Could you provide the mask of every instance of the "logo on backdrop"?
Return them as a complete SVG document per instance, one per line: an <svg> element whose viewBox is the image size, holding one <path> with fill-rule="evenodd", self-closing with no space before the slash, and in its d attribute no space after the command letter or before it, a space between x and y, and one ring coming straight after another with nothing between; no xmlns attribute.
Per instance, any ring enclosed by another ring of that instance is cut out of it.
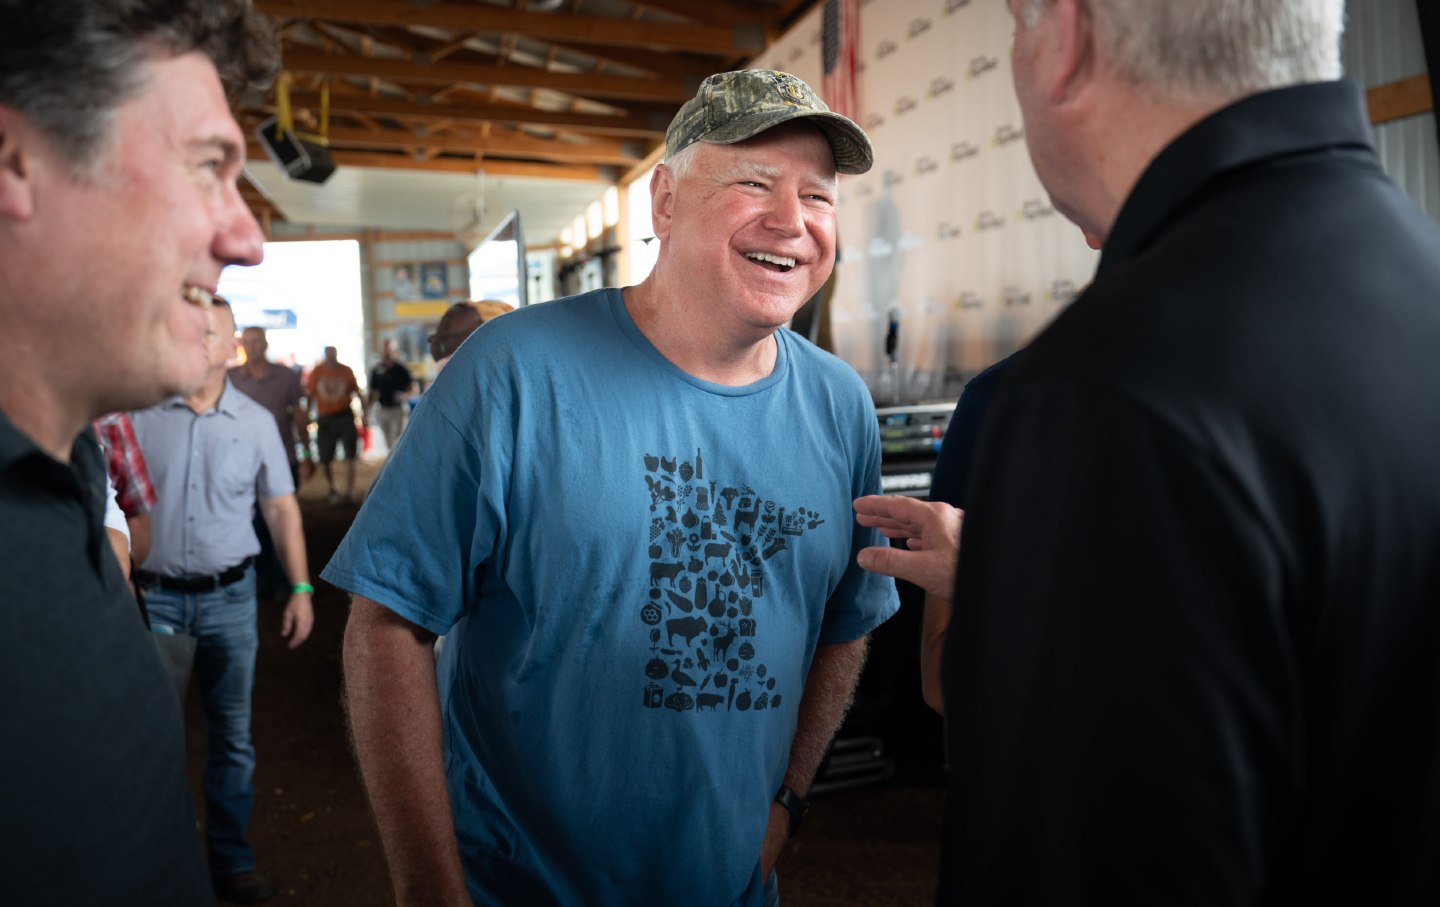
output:
<svg viewBox="0 0 1440 907"><path fill-rule="evenodd" d="M986 73L997 68L999 61L997 57L981 55L971 59L967 68L967 79L975 79L981 77Z"/></svg>
<svg viewBox="0 0 1440 907"><path fill-rule="evenodd" d="M1054 209L1046 200L1036 199L1027 199L1022 201L1021 207L1017 212L1017 219L1025 221L1032 221L1052 217L1055 213Z"/></svg>
<svg viewBox="0 0 1440 907"><path fill-rule="evenodd" d="M1067 304L1075 299L1079 293L1079 288L1073 281L1065 279L1055 279L1047 293L1048 298L1059 304Z"/></svg>
<svg viewBox="0 0 1440 907"><path fill-rule="evenodd" d="M944 12L948 15L952 14L970 5L970 0L946 0Z"/></svg>
<svg viewBox="0 0 1440 907"><path fill-rule="evenodd" d="M978 156L980 152L980 147L970 142L963 141L953 144L951 147L950 156L952 161L958 162Z"/></svg>
<svg viewBox="0 0 1440 907"><path fill-rule="evenodd" d="M954 81L944 76L939 76L930 81L927 94L930 98L934 98L953 90L954 86Z"/></svg>
<svg viewBox="0 0 1440 907"><path fill-rule="evenodd" d="M939 163L932 158L927 156L923 156L917 160L915 169L917 175L925 175L939 169Z"/></svg>
<svg viewBox="0 0 1440 907"><path fill-rule="evenodd" d="M1025 131L1010 124L1004 124L997 127L991 139L992 146L1000 147L1023 140Z"/></svg>
<svg viewBox="0 0 1440 907"><path fill-rule="evenodd" d="M914 19L909 23L908 34L909 38L913 39L929 30L932 26L932 20L923 17Z"/></svg>
<svg viewBox="0 0 1440 907"><path fill-rule="evenodd" d="M937 239L944 240L959 238L962 234L962 228L949 222L941 222L937 227Z"/></svg>
<svg viewBox="0 0 1440 907"><path fill-rule="evenodd" d="M1004 218L991 211L987 210L979 213L976 218L974 225L975 230L981 232L1003 228L1006 222Z"/></svg>
<svg viewBox="0 0 1440 907"><path fill-rule="evenodd" d="M1031 302L1031 295L1020 288L1016 287L1006 287L1003 291L1003 303L1006 307L1029 306Z"/></svg>
<svg viewBox="0 0 1440 907"><path fill-rule="evenodd" d="M877 59L883 59L894 53L898 49L898 45L892 40L887 39L880 42L876 50L875 55Z"/></svg>
<svg viewBox="0 0 1440 907"><path fill-rule="evenodd" d="M693 459L644 455L644 479L651 497L648 553L650 561L648 589L637 618L649 641L650 656L644 665L643 706L678 711L759 711L780 707L784 694L765 663L764 602L775 594L766 580L766 566L773 558L786 558L807 534L827 522L820 514L807 508L783 506L746 484L707 476L702 451L697 448Z"/></svg>
<svg viewBox="0 0 1440 907"><path fill-rule="evenodd" d="M971 310L983 308L984 304L983 298L979 294L969 291L962 291L956 301L956 307L962 310Z"/></svg>

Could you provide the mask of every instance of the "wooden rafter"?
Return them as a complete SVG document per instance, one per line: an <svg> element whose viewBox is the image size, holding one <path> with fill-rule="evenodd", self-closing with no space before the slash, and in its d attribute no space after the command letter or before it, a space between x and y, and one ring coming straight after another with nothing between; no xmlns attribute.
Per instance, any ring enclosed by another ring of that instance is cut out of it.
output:
<svg viewBox="0 0 1440 907"><path fill-rule="evenodd" d="M480 129L425 130L421 129L363 129L332 125L327 136L332 150L398 150L407 149L457 153L481 153L488 157L524 158L564 163L629 166L640 160L649 149L644 143L598 138L587 142L559 141L532 137L510 130L492 130L488 136Z"/></svg>
<svg viewBox="0 0 1440 907"><path fill-rule="evenodd" d="M426 64L391 58L367 57L351 54L332 54L296 48L285 50L283 64L288 71L424 82L467 82L479 84L548 89L574 95L631 100L650 100L681 104L688 96L684 88L675 83L658 79L585 73L566 73L526 66L476 64L444 60Z"/></svg>
<svg viewBox="0 0 1440 907"><path fill-rule="evenodd" d="M385 114L423 119L454 119L460 121L493 121L505 123L565 127L581 132L604 135L661 138L674 112L630 113L612 116L561 111L538 110L532 107L462 101L448 101L428 103L384 97L354 96L332 91L330 105L332 113L357 112L371 116ZM319 109L320 95L307 93L292 96L292 105Z"/></svg>
<svg viewBox="0 0 1440 907"><path fill-rule="evenodd" d="M1375 86L1367 90L1367 103L1371 124L1376 125L1432 111L1434 104L1428 73L1421 74L1382 85Z"/></svg>
<svg viewBox="0 0 1440 907"><path fill-rule="evenodd" d="M256 0L256 9L273 16L385 25L424 25L434 27L525 34L542 40L579 41L622 46L654 47L731 57L752 55L763 51L763 34L757 30L732 26L626 20L598 16L564 15L524 12L468 3L440 2L417 5L381 0Z"/></svg>
<svg viewBox="0 0 1440 907"><path fill-rule="evenodd" d="M486 158L485 169L488 174L499 176L517 176L554 179L610 182L616 177L615 169L594 165L560 164L524 161L494 160ZM338 166L367 167L393 169L416 169L466 173L475 171L474 157L463 158L446 156L420 161L405 156L372 152L333 150L330 155ZM247 156L259 160L265 159L265 152L256 142L247 146Z"/></svg>
<svg viewBox="0 0 1440 907"><path fill-rule="evenodd" d="M651 73L654 77L672 81L693 82L697 85L705 76L724 68L727 64L712 58L692 58L682 55L630 49L621 49L610 46L591 44L587 42L566 42L552 45L566 50Z"/></svg>

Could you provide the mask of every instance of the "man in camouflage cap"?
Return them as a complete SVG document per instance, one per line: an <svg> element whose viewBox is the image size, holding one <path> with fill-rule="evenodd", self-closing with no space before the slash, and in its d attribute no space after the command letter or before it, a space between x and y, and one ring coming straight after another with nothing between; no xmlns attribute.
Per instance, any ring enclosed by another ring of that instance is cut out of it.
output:
<svg viewBox="0 0 1440 907"><path fill-rule="evenodd" d="M860 127L827 109L804 83L784 73L751 71L713 75L681 110L667 134L667 157L652 179L652 221L661 246L653 272L642 283L519 309L469 336L418 406L407 435L323 577L355 594L345 648L347 688L357 749L399 898L417 902L760 905L776 901L775 859L805 810L803 796L850 699L870 632L899 606L892 581L858 569L853 553L880 538L851 519L851 499L879 490L879 428L867 390L853 369L783 327L832 272L839 172L863 173L873 155ZM442 633L447 641L436 663L430 643Z"/></svg>

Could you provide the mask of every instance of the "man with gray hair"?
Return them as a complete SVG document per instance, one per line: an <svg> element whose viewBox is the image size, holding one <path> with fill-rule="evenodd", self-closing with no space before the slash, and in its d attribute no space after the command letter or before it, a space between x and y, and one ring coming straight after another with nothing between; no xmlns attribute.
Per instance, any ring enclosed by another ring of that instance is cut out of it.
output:
<svg viewBox="0 0 1440 907"><path fill-rule="evenodd" d="M515 310L471 335L418 404L406 435L323 576L354 594L343 661L357 753L401 904L761 904L779 897L772 866L805 811L803 795L848 704L870 631L899 607L892 581L859 570L854 553L879 537L848 519L851 499L879 488L879 421L856 372L782 327L827 278L834 261L838 173L864 173L873 160L869 141L856 124L829 111L803 82L783 72L747 71L710 76L673 121L650 189L660 256L645 282ZM437 666L431 643L446 635Z"/></svg>
<svg viewBox="0 0 1440 907"><path fill-rule="evenodd" d="M1437 904L1440 895L1440 557L1440 355L1440 229L1383 176L1372 149L1362 92L1339 79L1343 0L1010 0L1017 24L1012 70L1033 162L1057 209L1104 241L1095 281L1013 364L990 411L969 490L943 681L951 773L940 902L948 904Z"/></svg>
<svg viewBox="0 0 1440 907"><path fill-rule="evenodd" d="M105 413L142 407L197 387L206 371L205 311L224 265L259 263L264 238L237 191L246 140L230 112L225 94L270 77L276 62L273 39L243 0L120 0L0 1L0 528L0 686L6 696L0 735L0 901L30 905L196 905L212 899L185 780L180 708L103 532L104 470L88 421Z"/></svg>

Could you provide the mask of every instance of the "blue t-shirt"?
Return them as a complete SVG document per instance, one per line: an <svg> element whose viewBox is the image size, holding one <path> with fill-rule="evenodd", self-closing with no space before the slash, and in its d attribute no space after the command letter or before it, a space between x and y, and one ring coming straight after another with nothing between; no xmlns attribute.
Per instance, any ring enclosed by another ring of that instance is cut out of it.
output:
<svg viewBox="0 0 1440 907"><path fill-rule="evenodd" d="M743 388L710 384L680 371L647 342L613 288L521 310L484 324L459 351L428 393L323 578L380 603L447 639L438 666L451 803L472 898L486 904L759 904L765 897L757 863L771 798L783 779L807 671L816 645L851 641L869 632L899 607L892 580L858 569L855 551L883 540L853 521L850 500L879 489L879 429L867 391L850 367L783 329L775 334L779 354L772 375Z"/></svg>

